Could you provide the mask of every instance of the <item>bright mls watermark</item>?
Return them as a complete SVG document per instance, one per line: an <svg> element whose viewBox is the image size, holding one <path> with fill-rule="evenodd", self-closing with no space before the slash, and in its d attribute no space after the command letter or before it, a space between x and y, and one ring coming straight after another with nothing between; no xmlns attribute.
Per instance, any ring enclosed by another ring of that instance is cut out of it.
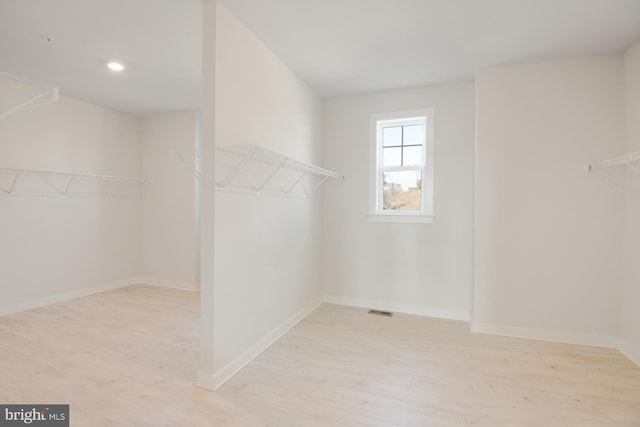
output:
<svg viewBox="0 0 640 427"><path fill-rule="evenodd" d="M9 426L24 426L69 427L69 405L64 404L46 405L37 404L11 405L6 405L0 404L0 427Z"/></svg>

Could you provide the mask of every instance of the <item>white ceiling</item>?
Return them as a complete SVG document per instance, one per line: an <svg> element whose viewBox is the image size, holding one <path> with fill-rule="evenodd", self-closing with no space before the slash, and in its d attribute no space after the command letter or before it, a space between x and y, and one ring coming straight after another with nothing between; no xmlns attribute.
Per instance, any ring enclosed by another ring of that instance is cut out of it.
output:
<svg viewBox="0 0 640 427"><path fill-rule="evenodd" d="M43 83L59 86L61 95L70 96L100 105L135 113L171 110L193 109L198 107L200 96L200 81L202 0L0 0L0 70ZM107 60L117 59L126 64L126 70L120 74L115 74L106 68ZM49 35L55 40L48 44L43 37Z"/></svg>
<svg viewBox="0 0 640 427"><path fill-rule="evenodd" d="M312 1L290 0L220 0L231 11L322 96L333 97L447 82L473 79L476 70L493 65L585 56L621 52L640 37L640 0L322 0Z"/></svg>
<svg viewBox="0 0 640 427"><path fill-rule="evenodd" d="M219 0L322 96L332 97L471 79L477 69L494 65L621 52L640 37L640 0ZM0 0L0 70L34 80L59 86L62 94L120 110L136 113L197 108L199 104L202 0ZM124 73L116 75L106 69L105 63L118 58L128 66ZM51 35L55 39L51 44L42 37Z"/></svg>

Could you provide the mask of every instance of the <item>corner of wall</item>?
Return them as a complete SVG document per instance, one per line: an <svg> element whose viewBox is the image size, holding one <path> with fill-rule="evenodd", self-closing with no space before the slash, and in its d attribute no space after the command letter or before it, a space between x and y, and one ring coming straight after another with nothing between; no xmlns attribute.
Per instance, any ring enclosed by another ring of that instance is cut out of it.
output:
<svg viewBox="0 0 640 427"><path fill-rule="evenodd" d="M640 367L640 349L632 344L628 341L620 338L620 342L618 348L621 353L622 353L639 367Z"/></svg>
<svg viewBox="0 0 640 427"><path fill-rule="evenodd" d="M198 385L203 384L204 388L216 390L228 381L242 369L246 366L275 343L292 328L315 310L322 302L321 298L316 298L280 325L275 328L243 353L215 372L213 376L206 374L198 374Z"/></svg>
<svg viewBox="0 0 640 427"><path fill-rule="evenodd" d="M156 278L146 277L138 277L131 280L133 280L137 284L144 284L153 286L157 286L175 289L191 291L200 291L200 284L195 282L188 282L169 280Z"/></svg>
<svg viewBox="0 0 640 427"><path fill-rule="evenodd" d="M38 308L96 294L129 286L139 283L136 278L129 278L108 283L84 288L72 291L54 294L45 297L28 300L17 303L0 306L0 316L4 316Z"/></svg>
<svg viewBox="0 0 640 427"><path fill-rule="evenodd" d="M496 335L501 336L534 340L589 346L596 347L602 347L615 349L619 349L620 345L620 341L618 337L554 331L508 326L474 321L471 330L472 333Z"/></svg>

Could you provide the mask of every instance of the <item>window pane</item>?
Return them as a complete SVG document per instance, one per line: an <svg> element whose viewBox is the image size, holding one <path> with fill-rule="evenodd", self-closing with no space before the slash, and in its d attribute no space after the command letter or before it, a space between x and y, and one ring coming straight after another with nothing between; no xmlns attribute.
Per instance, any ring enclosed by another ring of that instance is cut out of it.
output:
<svg viewBox="0 0 640 427"><path fill-rule="evenodd" d="M403 171L399 172L383 172L383 210L421 210L421 171Z"/></svg>
<svg viewBox="0 0 640 427"><path fill-rule="evenodd" d="M383 166L401 166L401 153L402 148L398 147L399 148L383 148Z"/></svg>
<svg viewBox="0 0 640 427"><path fill-rule="evenodd" d="M384 127L382 130L383 146L398 146L402 145L402 126L397 126L395 127Z"/></svg>
<svg viewBox="0 0 640 427"><path fill-rule="evenodd" d="M423 132L423 125L411 125L409 126L404 126L403 145L422 145L424 141Z"/></svg>
<svg viewBox="0 0 640 427"><path fill-rule="evenodd" d="M403 166L411 166L422 165L422 146L415 146L411 147L403 147Z"/></svg>

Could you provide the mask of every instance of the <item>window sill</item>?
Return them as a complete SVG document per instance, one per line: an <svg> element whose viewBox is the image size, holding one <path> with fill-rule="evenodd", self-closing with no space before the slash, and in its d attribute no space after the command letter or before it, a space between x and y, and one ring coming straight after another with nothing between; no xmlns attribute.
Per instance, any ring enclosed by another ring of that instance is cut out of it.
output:
<svg viewBox="0 0 640 427"><path fill-rule="evenodd" d="M422 224L430 224L434 222L434 216L430 215L399 215L387 214L383 215L379 214L370 214L368 216L369 222L392 223Z"/></svg>

